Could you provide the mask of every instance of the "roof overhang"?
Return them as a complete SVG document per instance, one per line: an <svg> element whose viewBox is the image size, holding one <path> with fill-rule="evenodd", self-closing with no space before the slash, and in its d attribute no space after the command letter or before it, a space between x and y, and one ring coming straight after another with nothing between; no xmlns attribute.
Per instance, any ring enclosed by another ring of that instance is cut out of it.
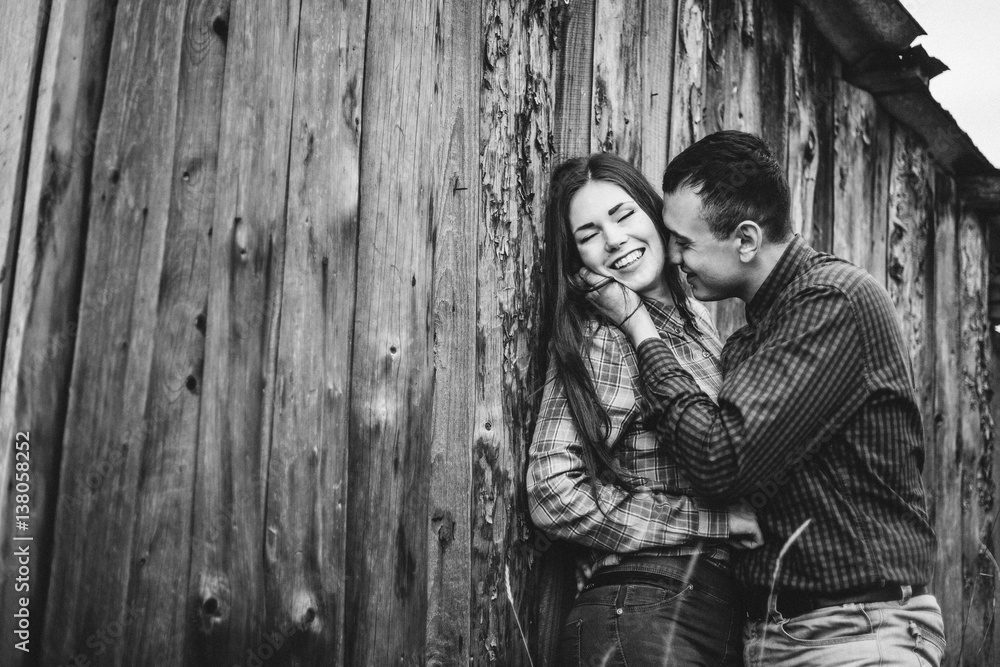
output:
<svg viewBox="0 0 1000 667"><path fill-rule="evenodd" d="M793 0L808 13L843 61L843 77L851 84L868 91L889 114L924 138L936 162L943 168L959 178L973 175L994 174L996 170L949 113L931 95L928 85L930 79L948 69L941 61L928 55L922 47L909 47L914 38L926 33L904 7L896 0Z"/></svg>

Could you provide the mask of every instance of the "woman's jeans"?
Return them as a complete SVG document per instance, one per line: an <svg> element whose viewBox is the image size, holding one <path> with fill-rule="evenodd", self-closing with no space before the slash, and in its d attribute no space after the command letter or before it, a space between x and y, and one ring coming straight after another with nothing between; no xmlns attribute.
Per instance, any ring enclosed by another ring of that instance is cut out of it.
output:
<svg viewBox="0 0 1000 667"><path fill-rule="evenodd" d="M618 585L601 585L582 591L566 621L560 642L559 664L577 666L641 666L645 665L722 666L742 666L741 636L745 615L737 585L723 568L703 558L695 562L692 576L685 576L692 557L636 557L621 565L603 569L602 573L633 570L644 573L644 580L657 583L629 583Z"/></svg>

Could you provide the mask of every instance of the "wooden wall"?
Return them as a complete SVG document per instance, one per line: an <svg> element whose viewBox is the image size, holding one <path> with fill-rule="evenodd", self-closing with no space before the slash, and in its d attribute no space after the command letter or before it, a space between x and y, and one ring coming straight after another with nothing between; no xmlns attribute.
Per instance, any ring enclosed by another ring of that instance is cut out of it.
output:
<svg viewBox="0 0 1000 667"><path fill-rule="evenodd" d="M937 166L921 140L882 111L871 96L839 79L840 63L803 11L782 0L482 0L300 2L225 0L39 0L22 3L4 26L0 147L0 331L4 341L0 393L1 515L15 513L13 445L18 432L30 432L31 512L27 532L3 522L2 540L31 535L30 654L0 643L1 664L526 664L552 646L547 614L560 550L531 527L522 483L540 384L537 350L543 212L549 171L564 156L609 149L633 159L655 184L668 157L714 129L758 131L787 165L797 229L815 246L850 258L884 281L898 307L912 355L926 426L926 479L940 541L934 586L945 612L952 663L993 664L1000 649L992 614L1000 531L994 531L997 468L991 412L994 358L986 316L990 225L961 204L952 177ZM6 545L0 557L3 637L15 630L17 564ZM713 307L724 335L742 323L742 306L726 302Z"/></svg>

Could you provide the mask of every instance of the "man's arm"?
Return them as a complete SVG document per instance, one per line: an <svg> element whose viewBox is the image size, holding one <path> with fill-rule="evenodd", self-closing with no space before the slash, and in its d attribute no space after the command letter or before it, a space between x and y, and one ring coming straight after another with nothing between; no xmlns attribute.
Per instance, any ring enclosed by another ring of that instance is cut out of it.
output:
<svg viewBox="0 0 1000 667"><path fill-rule="evenodd" d="M727 539L729 515L726 511L715 509L695 498L650 492L631 494L612 484L596 484L589 474L582 456L582 444L572 420L564 392L550 364L539 417L529 455L527 486L530 510L534 523L549 535L608 552L626 553L648 548L686 544L697 538ZM634 396L628 391L618 394L609 401L608 409L612 427L612 440L622 427L624 419L634 402ZM601 364L596 373L598 382L612 384L620 381L610 374L625 372L624 364ZM596 353L621 353L607 346L618 346L610 336L598 334L595 338ZM622 378L620 386L629 387L628 378Z"/></svg>
<svg viewBox="0 0 1000 667"><path fill-rule="evenodd" d="M843 423L844 418L859 407L863 396L864 368L857 346L862 345L851 304L839 290L829 287L807 289L794 297L757 351L726 371L718 405L714 404L679 365L667 346L657 337L641 337L637 351L647 405L646 424L659 433L699 494L731 502L799 463L810 448Z"/></svg>

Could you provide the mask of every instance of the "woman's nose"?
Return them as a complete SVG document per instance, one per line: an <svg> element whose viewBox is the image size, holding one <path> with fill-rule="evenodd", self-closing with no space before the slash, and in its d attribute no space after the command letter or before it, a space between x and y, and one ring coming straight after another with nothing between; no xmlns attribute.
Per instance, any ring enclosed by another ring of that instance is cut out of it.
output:
<svg viewBox="0 0 1000 667"><path fill-rule="evenodd" d="M605 240L606 246L609 251L615 250L621 247L627 239L627 235L616 225L605 231Z"/></svg>

